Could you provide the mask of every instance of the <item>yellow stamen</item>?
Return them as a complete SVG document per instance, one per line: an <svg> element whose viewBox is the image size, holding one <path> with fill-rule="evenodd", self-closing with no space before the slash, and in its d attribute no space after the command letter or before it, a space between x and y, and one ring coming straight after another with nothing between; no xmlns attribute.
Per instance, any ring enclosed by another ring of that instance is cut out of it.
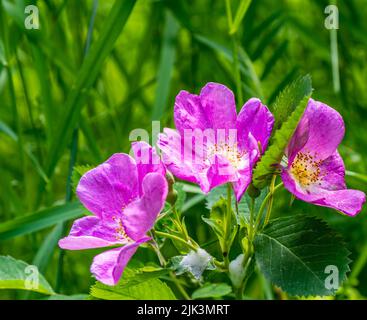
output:
<svg viewBox="0 0 367 320"><path fill-rule="evenodd" d="M290 171L293 176L298 182L302 187L308 187L314 184L319 183L320 185L322 176L320 168L322 161L316 160L314 155L310 154L310 152L299 152L296 156L291 166Z"/></svg>

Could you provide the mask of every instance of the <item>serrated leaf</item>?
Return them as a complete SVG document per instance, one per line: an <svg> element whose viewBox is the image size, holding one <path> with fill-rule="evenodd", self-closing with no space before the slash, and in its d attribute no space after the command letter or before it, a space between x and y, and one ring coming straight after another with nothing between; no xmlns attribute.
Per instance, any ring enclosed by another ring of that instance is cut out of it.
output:
<svg viewBox="0 0 367 320"><path fill-rule="evenodd" d="M232 287L225 283L208 283L210 284L206 284L202 287L193 292L192 297L192 299L215 298L219 298L227 295L231 293L232 291Z"/></svg>
<svg viewBox="0 0 367 320"><path fill-rule="evenodd" d="M31 266L21 260L17 260L9 256L0 256L0 289L12 289L25 290L32 291L48 295L52 295L55 294L52 288L45 278L40 274L36 272L38 272L35 266Z"/></svg>
<svg viewBox="0 0 367 320"><path fill-rule="evenodd" d="M261 189L265 187L269 181L269 177L277 171L277 167L283 158L284 152L305 111L312 92L311 80L309 76L305 76L286 87L278 97L274 105L273 110L275 118L275 128L280 127L275 132L270 145L256 166L253 172L253 183L256 188Z"/></svg>
<svg viewBox="0 0 367 320"><path fill-rule="evenodd" d="M274 116L275 120L274 128L279 129L283 123L287 121L290 116L304 98L311 95L312 91L312 81L310 75L306 75L297 79L284 88L284 90L279 94L271 108L271 110Z"/></svg>
<svg viewBox="0 0 367 320"><path fill-rule="evenodd" d="M327 286L326 280L329 275L326 271L327 266L334 266L337 268L339 275L338 279L339 285L346 279L346 274L349 270L349 253L341 237L337 234L324 222L316 218L299 215L287 217L274 220L265 228L263 232L257 235L254 243L256 260L261 270L269 281L276 285L289 294L295 296L322 296L334 294L336 290Z"/></svg>
<svg viewBox="0 0 367 320"><path fill-rule="evenodd" d="M143 272L129 268L126 268L122 278L116 286L110 286L97 282L91 288L91 296L98 299L109 300L174 300L176 299L171 289L167 286L168 285L157 278L168 272L166 270L157 271L151 272Z"/></svg>

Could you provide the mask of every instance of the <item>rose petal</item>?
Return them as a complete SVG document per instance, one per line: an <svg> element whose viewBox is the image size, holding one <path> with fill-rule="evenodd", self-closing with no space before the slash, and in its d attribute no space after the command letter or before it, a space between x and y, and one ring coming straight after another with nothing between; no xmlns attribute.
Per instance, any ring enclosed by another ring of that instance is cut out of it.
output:
<svg viewBox="0 0 367 320"><path fill-rule="evenodd" d="M200 95L200 99L203 110L210 124L210 128L217 129L227 129L236 127L236 120L237 116L236 109L235 99L232 91L225 86L221 84L215 83L208 83L201 91Z"/></svg>
<svg viewBox="0 0 367 320"><path fill-rule="evenodd" d="M71 250L78 250L111 246L118 244L126 243L126 240L121 239L116 239L116 225L107 221L94 216L88 216L75 220L73 224L72 228L68 236L60 240L59 241L59 246L64 249Z"/></svg>
<svg viewBox="0 0 367 320"><path fill-rule="evenodd" d="M118 215L121 211L121 209L138 196L138 181L136 165L134 160L129 156L125 154L115 154L107 160L107 161L84 174L80 180L76 192L80 200L87 209L99 217L109 219L114 215Z"/></svg>
<svg viewBox="0 0 367 320"><path fill-rule="evenodd" d="M128 205L124 210L122 216L122 222L126 232L129 237L134 240L142 238L154 225L158 215L164 206L168 191L168 186L165 177L157 173L149 173L144 178L142 186L143 194L141 198Z"/></svg>
<svg viewBox="0 0 367 320"><path fill-rule="evenodd" d="M135 253L139 245L150 240L151 239L147 237L145 238L133 243L120 248L109 250L100 254L95 257L91 266L91 271L94 275L98 281L111 286L116 285L121 277L126 266L131 258Z"/></svg>
<svg viewBox="0 0 367 320"><path fill-rule="evenodd" d="M142 182L144 178L148 173L155 172L159 173L165 176L166 172L164 165L162 163L160 158L157 154L155 148L152 148L148 143L141 141L132 143L132 148L137 166L139 185L139 194L142 195Z"/></svg>
<svg viewBox="0 0 367 320"><path fill-rule="evenodd" d="M255 98L252 98L245 103L240 112L237 118L238 141L241 146L247 146L249 134L250 132L255 139L256 143L260 142L263 153L266 150L271 133L273 128L274 122L274 118L266 106L262 104L260 100Z"/></svg>
<svg viewBox="0 0 367 320"><path fill-rule="evenodd" d="M314 155L316 155L318 159L323 160L327 158L333 154L342 140L345 132L344 122L340 114L335 110L323 103L310 99L307 108L299 126L299 127L308 128L308 137L307 141L301 149L296 152L309 152ZM301 130L297 130L293 140L303 141L305 138L305 129ZM289 149L289 153L294 156L295 150ZM297 149L299 149L299 145L297 145Z"/></svg>

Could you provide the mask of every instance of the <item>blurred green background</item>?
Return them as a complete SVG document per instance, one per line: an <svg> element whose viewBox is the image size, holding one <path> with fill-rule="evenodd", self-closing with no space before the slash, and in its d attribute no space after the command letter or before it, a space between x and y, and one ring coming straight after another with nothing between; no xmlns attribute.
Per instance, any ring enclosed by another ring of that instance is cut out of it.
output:
<svg viewBox="0 0 367 320"><path fill-rule="evenodd" d="M257 96L270 107L279 92L290 82L299 76L308 73L313 77L314 97L337 109L343 115L346 125L346 135L340 150L348 169L347 182L349 187L367 191L366 163L363 159L367 154L366 130L367 126L367 36L367 0L333 0L339 10L339 31L325 29L325 9L331 2L324 0L253 0L235 36L238 46L233 46L233 37L229 35L225 1L219 0L87 0L41 0L37 1L15 0L0 0L0 253L37 265L57 291L66 294L88 293L89 287L94 282L88 269L95 251L60 252L56 242L69 228L69 220L81 214L74 202L75 198L70 184L73 165L97 165L115 152L128 152L130 148L129 134L133 129L142 128L151 131L151 120L160 120L162 127L173 127L173 106L175 95L182 89L197 93L209 81L224 83L236 93L236 71L233 51L237 49L243 96L237 107L250 97ZM367 221L365 211L355 218L344 217L333 211L296 201L290 206L291 196L283 190L274 211L277 215L303 213L321 216L342 233L352 253L351 278L340 298L360 298L367 295ZM201 243L209 241L212 236L199 217L206 213L204 202L194 196L191 207L186 208L185 213L191 235ZM40 30L26 30L24 7L33 3L39 8ZM247 294L253 298L265 298L268 285L255 273L250 282ZM23 292L0 291L0 298L27 298ZM146 249L141 249L136 257L144 260L154 259ZM231 4L233 16L242 1L232 0ZM63 206L55 211L56 204ZM286 298L280 294L275 298Z"/></svg>

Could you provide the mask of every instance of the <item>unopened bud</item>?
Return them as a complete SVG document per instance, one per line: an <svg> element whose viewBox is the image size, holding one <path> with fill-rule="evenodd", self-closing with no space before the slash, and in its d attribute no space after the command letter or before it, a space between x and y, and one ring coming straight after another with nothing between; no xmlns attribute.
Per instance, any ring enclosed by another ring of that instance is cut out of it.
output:
<svg viewBox="0 0 367 320"><path fill-rule="evenodd" d="M260 193L261 193L259 189L258 189L251 183L249 186L247 191L249 196L254 199L257 199L255 198L259 197Z"/></svg>
<svg viewBox="0 0 367 320"><path fill-rule="evenodd" d="M167 170L166 177L168 184L168 188L169 188L167 197L166 201L172 205L172 206L176 203L178 195L177 191L175 190L173 186L174 186L175 180L172 174L168 171Z"/></svg>

